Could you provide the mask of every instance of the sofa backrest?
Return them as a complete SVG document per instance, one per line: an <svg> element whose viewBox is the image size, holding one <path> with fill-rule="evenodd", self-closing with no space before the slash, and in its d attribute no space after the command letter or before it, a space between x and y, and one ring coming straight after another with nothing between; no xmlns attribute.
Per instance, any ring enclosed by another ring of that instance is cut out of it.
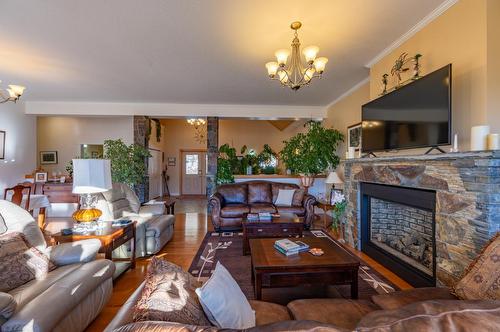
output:
<svg viewBox="0 0 500 332"><path fill-rule="evenodd" d="M102 210L103 214L101 217L102 220L107 220L120 218L127 214L134 213L138 213L140 206L140 202L135 194L128 185L121 183L114 183L112 189L102 193L97 207Z"/></svg>
<svg viewBox="0 0 500 332"><path fill-rule="evenodd" d="M0 214L5 225L1 228L7 229L4 234L15 232L23 233L30 244L40 250L44 252L47 246L43 234L34 219L29 212L17 205L5 200L0 200Z"/></svg>
<svg viewBox="0 0 500 332"><path fill-rule="evenodd" d="M217 188L217 192L223 196L225 203L232 203L247 204L248 200L248 186L243 183L236 183L232 184L227 184L221 185Z"/></svg>
<svg viewBox="0 0 500 332"><path fill-rule="evenodd" d="M290 183L285 183L265 181L248 181L237 183L220 185L217 189L217 192L222 195L226 203L239 203L243 204L266 203L274 203L276 200L278 195L279 189L295 189L296 191L293 201L293 206L301 206L303 198L305 193L298 185Z"/></svg>
<svg viewBox="0 0 500 332"><path fill-rule="evenodd" d="M261 203L269 203L269 204L273 203L272 198L271 183L263 181L261 182L248 182L248 204Z"/></svg>

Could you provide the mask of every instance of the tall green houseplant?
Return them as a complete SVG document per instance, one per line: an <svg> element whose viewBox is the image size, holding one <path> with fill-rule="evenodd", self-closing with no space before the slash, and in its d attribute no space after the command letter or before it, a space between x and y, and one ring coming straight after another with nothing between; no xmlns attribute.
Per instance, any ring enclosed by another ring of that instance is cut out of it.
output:
<svg viewBox="0 0 500 332"><path fill-rule="evenodd" d="M339 163L340 159L336 153L339 142L344 141L344 135L337 130L332 128L324 128L321 122L313 121L309 121L303 126L307 127L307 133L298 133L287 141L284 141L284 147L280 153L281 159L285 164L294 174L298 174L309 177L323 173L329 168L335 168Z"/></svg>
<svg viewBox="0 0 500 332"><path fill-rule="evenodd" d="M125 183L132 187L143 182L147 172L145 160L151 156L147 149L137 144L126 145L121 139L115 140L104 140L104 158L111 160L111 169L112 181L115 182Z"/></svg>

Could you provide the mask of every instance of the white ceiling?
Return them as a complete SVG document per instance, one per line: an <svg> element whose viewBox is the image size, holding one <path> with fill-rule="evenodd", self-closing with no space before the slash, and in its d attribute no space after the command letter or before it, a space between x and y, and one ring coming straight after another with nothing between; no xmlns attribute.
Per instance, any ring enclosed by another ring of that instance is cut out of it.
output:
<svg viewBox="0 0 500 332"><path fill-rule="evenodd" d="M155 102L160 103L297 105L326 105L357 83L368 76L367 63L441 4L443 0L319 0L313 1L269 0L44 0L2 0L0 10L0 78L5 84L14 83L28 86L23 99L33 101ZM294 19L304 22L299 34L303 46L314 44L320 47L320 54L330 59L323 79L295 92L280 87L278 83L268 80L264 64L273 59L274 50L290 46L292 35L289 25Z"/></svg>

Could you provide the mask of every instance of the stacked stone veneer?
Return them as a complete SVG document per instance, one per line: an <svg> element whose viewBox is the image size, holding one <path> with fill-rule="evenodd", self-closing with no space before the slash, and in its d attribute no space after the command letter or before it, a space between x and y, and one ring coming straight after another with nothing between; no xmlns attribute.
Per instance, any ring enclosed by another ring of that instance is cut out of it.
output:
<svg viewBox="0 0 500 332"><path fill-rule="evenodd" d="M345 176L345 192L348 199L344 235L346 242L356 248L360 247L360 200L359 183L366 182L435 190L436 194L436 276L439 284L452 285L459 279L468 265L478 254L483 246L500 228L500 151L397 157L353 159L344 162Z"/></svg>

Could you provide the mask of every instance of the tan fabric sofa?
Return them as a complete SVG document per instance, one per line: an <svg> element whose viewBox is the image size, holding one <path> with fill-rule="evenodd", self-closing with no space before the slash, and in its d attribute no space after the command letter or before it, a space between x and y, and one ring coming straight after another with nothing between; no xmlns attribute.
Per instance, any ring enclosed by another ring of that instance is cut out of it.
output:
<svg viewBox="0 0 500 332"><path fill-rule="evenodd" d="M8 230L4 233L19 232L23 233L30 244L48 255L57 267L42 280L33 280L6 293L0 293L0 319L1 331L83 331L95 318L103 308L111 296L112 290L112 277L115 270L114 264L107 260L94 260L100 247L100 240L87 240L47 247L44 237L33 217L22 208L7 201L0 200L0 222Z"/></svg>
<svg viewBox="0 0 500 332"><path fill-rule="evenodd" d="M261 301L249 301L256 314L256 327L247 331L255 331L390 331L500 331L500 301L489 300L471 301L464 301L456 299L446 288L424 288L373 296L372 301L364 300L332 299L308 299L292 301L287 306ZM158 332L166 331L171 332L202 331L226 331L213 327L192 326L171 322L132 322L132 315L133 309L140 296L143 286L142 284L131 296L105 330L105 332L153 331Z"/></svg>
<svg viewBox="0 0 500 332"><path fill-rule="evenodd" d="M136 232L136 256L141 257L154 254L160 251L165 244L173 237L175 216L165 214L165 205L160 202L153 204L149 204L141 205L138 198L128 185L121 183L114 183L112 189L99 195L97 206L103 213L100 220L113 220L125 217L137 221ZM126 246L122 246L119 250L114 253L116 256L123 257L128 255Z"/></svg>

